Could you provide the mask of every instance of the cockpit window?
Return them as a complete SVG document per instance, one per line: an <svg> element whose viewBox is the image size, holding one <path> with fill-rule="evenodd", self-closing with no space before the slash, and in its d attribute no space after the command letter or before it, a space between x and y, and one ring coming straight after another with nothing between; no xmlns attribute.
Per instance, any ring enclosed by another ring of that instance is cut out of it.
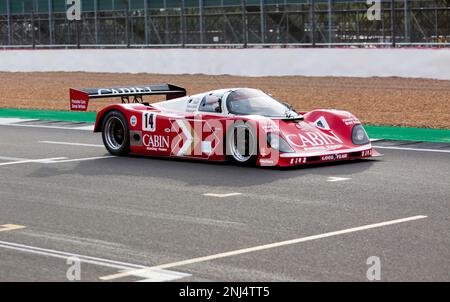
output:
<svg viewBox="0 0 450 302"><path fill-rule="evenodd" d="M218 113L222 112L221 105L221 98L215 95L211 94L204 96L199 106L199 111L208 112L213 112Z"/></svg>
<svg viewBox="0 0 450 302"><path fill-rule="evenodd" d="M261 91L256 89L242 88L233 91L229 93L226 103L229 112L238 115L260 115L268 117L295 117L299 115L288 108L283 104Z"/></svg>

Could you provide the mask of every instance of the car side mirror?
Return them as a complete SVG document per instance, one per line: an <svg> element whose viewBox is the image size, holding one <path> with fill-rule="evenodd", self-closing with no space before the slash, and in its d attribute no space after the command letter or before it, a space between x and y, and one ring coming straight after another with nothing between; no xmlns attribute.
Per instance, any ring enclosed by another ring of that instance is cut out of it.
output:
<svg viewBox="0 0 450 302"><path fill-rule="evenodd" d="M222 108L222 100L220 97L218 100L218 106L213 110L217 113L221 113L222 111L221 106Z"/></svg>

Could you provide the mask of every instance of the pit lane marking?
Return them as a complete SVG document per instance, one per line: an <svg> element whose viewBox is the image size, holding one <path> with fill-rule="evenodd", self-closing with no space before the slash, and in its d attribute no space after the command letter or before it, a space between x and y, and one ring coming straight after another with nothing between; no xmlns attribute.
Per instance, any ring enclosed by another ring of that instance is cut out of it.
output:
<svg viewBox="0 0 450 302"><path fill-rule="evenodd" d="M242 195L242 193L235 192L235 193L220 194L212 193L206 193L202 195L207 196L213 197L222 198L234 196Z"/></svg>
<svg viewBox="0 0 450 302"><path fill-rule="evenodd" d="M328 177L327 182L337 182L342 181L351 180L351 178L337 177Z"/></svg>
<svg viewBox="0 0 450 302"><path fill-rule="evenodd" d="M0 232L12 231L15 230L22 229L26 228L26 226L13 224L3 224L5 225L0 225Z"/></svg>
<svg viewBox="0 0 450 302"><path fill-rule="evenodd" d="M429 216L418 215L409 217L360 226L316 235L310 236L263 245L247 248L217 254L213 255L195 258L146 268L139 270L134 270L122 272L115 274L100 277L101 280L112 280L137 274L141 272L150 271L156 269L165 269L182 266L203 262L249 253L295 244L325 238L356 232L402 223L426 218Z"/></svg>
<svg viewBox="0 0 450 302"><path fill-rule="evenodd" d="M140 280L137 282L157 282L170 281L191 276L193 275L185 273L160 269L159 270L147 271L143 272L141 271L145 266L102 258L70 253L21 244L10 242L0 241L0 248L3 248L17 251L29 253L42 256L46 256L66 260L73 257L77 258L80 262L89 264L121 270L137 270L140 272L135 275L128 275L142 278L146 278L144 280Z"/></svg>
<svg viewBox="0 0 450 302"><path fill-rule="evenodd" d="M39 143L50 144L64 145L75 146L95 147L104 148L104 145L96 144L79 143L67 142L49 141L39 141Z"/></svg>

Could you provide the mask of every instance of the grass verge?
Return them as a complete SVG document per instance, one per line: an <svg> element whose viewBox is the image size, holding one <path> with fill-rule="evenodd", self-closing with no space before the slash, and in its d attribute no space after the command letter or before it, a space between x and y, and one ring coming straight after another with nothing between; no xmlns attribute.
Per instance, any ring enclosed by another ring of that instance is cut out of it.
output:
<svg viewBox="0 0 450 302"><path fill-rule="evenodd" d="M405 127L379 126L366 125L365 128L368 134L372 138L394 140L423 141L432 142L437 142L450 143L450 130L444 129L415 128ZM8 109L0 108L0 117L6 118L4 117L31 119L51 120L73 122L85 122L90 123L95 122L96 114L95 112L82 112L60 111L36 110Z"/></svg>

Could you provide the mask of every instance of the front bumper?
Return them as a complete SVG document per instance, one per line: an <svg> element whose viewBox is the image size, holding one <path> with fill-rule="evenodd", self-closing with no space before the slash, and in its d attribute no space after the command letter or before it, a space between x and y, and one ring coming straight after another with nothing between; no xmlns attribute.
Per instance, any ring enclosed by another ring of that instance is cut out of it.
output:
<svg viewBox="0 0 450 302"><path fill-rule="evenodd" d="M366 158L382 155L370 146L363 146L361 147L340 150L312 153L283 153L279 154L278 158L263 157L259 159L259 165L264 166L276 166L283 167L298 166L312 164L317 164L327 162L333 162Z"/></svg>

